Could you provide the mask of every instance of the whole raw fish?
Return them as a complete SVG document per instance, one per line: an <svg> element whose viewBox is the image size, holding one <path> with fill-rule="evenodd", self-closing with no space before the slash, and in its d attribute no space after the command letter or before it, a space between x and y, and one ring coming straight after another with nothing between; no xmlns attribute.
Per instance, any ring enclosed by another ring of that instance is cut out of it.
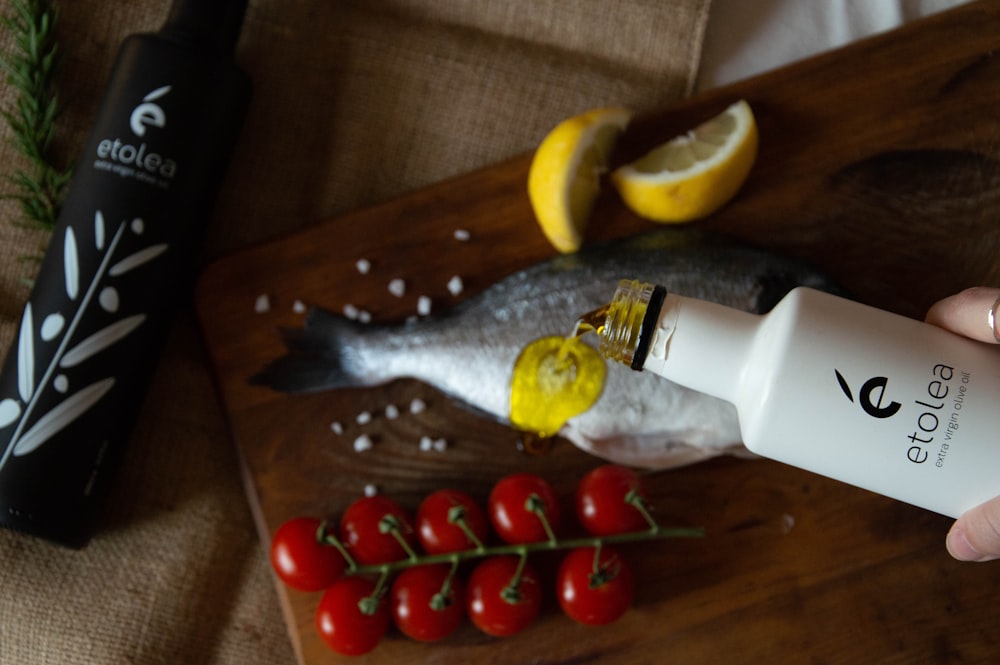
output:
<svg viewBox="0 0 1000 665"><path fill-rule="evenodd" d="M283 332L289 353L266 367L254 380L280 391L303 392L354 386L374 386L404 377L418 379L477 409L508 422L510 381L516 357L527 344L542 336L570 334L578 317L610 301L619 279L636 279L663 285L669 291L759 313L767 312L790 288L802 285L836 292L836 287L821 274L798 262L755 249L709 238L693 230L665 228L626 240L588 248L535 265L505 278L478 295L439 315L400 325L365 325L318 308L311 311L303 328ZM676 467L721 454L743 450L735 409L731 404L688 389L658 377L609 363L605 386L599 400L586 412L568 421L559 434L594 455L623 464L656 468Z"/></svg>

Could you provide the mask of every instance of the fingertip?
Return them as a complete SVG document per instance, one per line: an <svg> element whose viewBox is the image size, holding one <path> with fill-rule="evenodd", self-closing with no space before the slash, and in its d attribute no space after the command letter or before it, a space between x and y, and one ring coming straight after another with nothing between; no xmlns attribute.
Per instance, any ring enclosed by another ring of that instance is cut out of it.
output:
<svg viewBox="0 0 1000 665"><path fill-rule="evenodd" d="M959 520L952 527L949 532L946 539L946 547L950 555L958 561L969 562L983 562L996 559L998 557L991 555L985 555L980 552L970 543L963 526Z"/></svg>
<svg viewBox="0 0 1000 665"><path fill-rule="evenodd" d="M996 320L998 313L997 308L1000 303L1000 289L987 287L971 287L937 302L930 307L925 318L926 322L979 341L997 343L1000 339L997 335L1000 321Z"/></svg>
<svg viewBox="0 0 1000 665"><path fill-rule="evenodd" d="M946 543L947 550L952 557L959 561L976 561L981 555L974 550L968 541L961 526L956 522L947 534Z"/></svg>

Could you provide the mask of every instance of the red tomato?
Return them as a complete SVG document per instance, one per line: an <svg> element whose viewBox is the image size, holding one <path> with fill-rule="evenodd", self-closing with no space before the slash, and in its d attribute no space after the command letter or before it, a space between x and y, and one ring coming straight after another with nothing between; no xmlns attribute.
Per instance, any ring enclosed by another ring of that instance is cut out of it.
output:
<svg viewBox="0 0 1000 665"><path fill-rule="evenodd" d="M651 527L640 511L625 500L630 492L636 492L642 499L646 497L639 475L631 469L616 465L603 465L589 472L579 483L576 495L576 508L579 521L590 534L600 536L645 530Z"/></svg>
<svg viewBox="0 0 1000 665"><path fill-rule="evenodd" d="M324 592L316 611L316 625L319 635L330 648L343 655L359 655L367 653L376 647L386 632L390 621L389 610L384 600L379 600L373 613L367 615L361 608L361 601L372 596L375 590L375 584L368 579L356 577L345 577L337 581Z"/></svg>
<svg viewBox="0 0 1000 665"><path fill-rule="evenodd" d="M272 567L283 582L292 588L303 591L318 591L326 588L341 576L346 566L344 558L334 546L319 541L319 529L322 523L319 519L304 517L289 519L279 527L272 539L270 551L270 559Z"/></svg>
<svg viewBox="0 0 1000 665"><path fill-rule="evenodd" d="M386 563L403 559L408 556L406 550L390 532L383 533L380 524L387 515L399 525L399 532L407 543L412 547L417 541L410 517L398 504L388 497L378 495L358 499L348 507L342 517L340 525L341 540L360 565L372 565Z"/></svg>
<svg viewBox="0 0 1000 665"><path fill-rule="evenodd" d="M615 621L631 606L634 596L634 578L630 567L617 551L605 545L601 547L597 574L594 570L595 547L574 548L561 562L557 575L557 594L560 605L565 613L577 622L587 625L604 625Z"/></svg>
<svg viewBox="0 0 1000 665"><path fill-rule="evenodd" d="M515 544L535 542L549 540L540 517L528 508L529 498L536 497L541 501L546 519L554 532L558 527L560 516L560 509L557 496L548 482L536 475L528 473L519 473L504 477L494 486L489 497L488 504L490 519L494 529L505 542Z"/></svg>
<svg viewBox="0 0 1000 665"><path fill-rule="evenodd" d="M478 504L467 494L457 490L443 489L435 492L426 497L419 507L416 516L416 523L419 539L425 551L430 554L440 554L475 548L476 544L470 539L463 529L448 518L452 510L460 507L465 524L481 542L486 541L488 530L485 514Z"/></svg>
<svg viewBox="0 0 1000 665"><path fill-rule="evenodd" d="M490 635L501 637L513 635L530 625L539 614L541 602L541 593L538 573L527 561L522 569L520 579L516 587L510 587L521 558L513 555L489 557L477 565L469 577L466 595L467 612L473 624L482 631Z"/></svg>
<svg viewBox="0 0 1000 665"><path fill-rule="evenodd" d="M407 568L398 575L392 584L391 597L392 615L396 626L406 635L415 640L429 642L445 638L461 625L465 613L461 583L457 576L452 577L448 593L442 594L443 586L449 575L451 567L445 563Z"/></svg>

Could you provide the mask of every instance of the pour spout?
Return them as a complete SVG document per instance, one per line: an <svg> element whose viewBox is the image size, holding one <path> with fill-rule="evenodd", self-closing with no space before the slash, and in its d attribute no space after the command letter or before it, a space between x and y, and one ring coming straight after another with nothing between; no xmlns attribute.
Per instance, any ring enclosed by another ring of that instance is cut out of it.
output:
<svg viewBox="0 0 1000 665"><path fill-rule="evenodd" d="M578 337L588 332L594 332L600 336L606 323L608 313L610 308L610 304L605 304L598 308L582 315L576 320L573 331L570 337Z"/></svg>

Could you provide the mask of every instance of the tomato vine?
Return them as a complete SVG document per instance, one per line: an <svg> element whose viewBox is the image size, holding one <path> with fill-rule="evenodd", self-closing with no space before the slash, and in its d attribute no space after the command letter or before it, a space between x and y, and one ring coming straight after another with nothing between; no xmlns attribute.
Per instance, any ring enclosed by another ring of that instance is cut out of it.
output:
<svg viewBox="0 0 1000 665"><path fill-rule="evenodd" d="M560 515L556 494L545 480L532 474L513 474L499 480L491 491L486 513L465 493L455 490L440 490L423 499L415 523L397 503L385 496L364 497L349 505L338 525L313 518L295 517L277 530L272 543L272 564L279 577L291 587L306 591L325 590L317 611L316 629L331 648L343 654L365 653L376 646L392 622L411 639L433 642L453 633L465 615L482 631L495 636L513 635L532 623L540 610L540 576L528 560L533 553L568 550L559 568L556 589L561 609L574 620L587 625L603 625L617 619L630 607L634 593L634 575L615 545L660 539L704 536L703 528L660 526L653 516L637 472L617 465L603 465L589 473L579 482L575 499L577 517L589 536L558 538ZM465 583L457 576L461 564L478 560ZM487 544L487 519L503 543ZM304 537L305 529L312 529L312 537Z"/></svg>

